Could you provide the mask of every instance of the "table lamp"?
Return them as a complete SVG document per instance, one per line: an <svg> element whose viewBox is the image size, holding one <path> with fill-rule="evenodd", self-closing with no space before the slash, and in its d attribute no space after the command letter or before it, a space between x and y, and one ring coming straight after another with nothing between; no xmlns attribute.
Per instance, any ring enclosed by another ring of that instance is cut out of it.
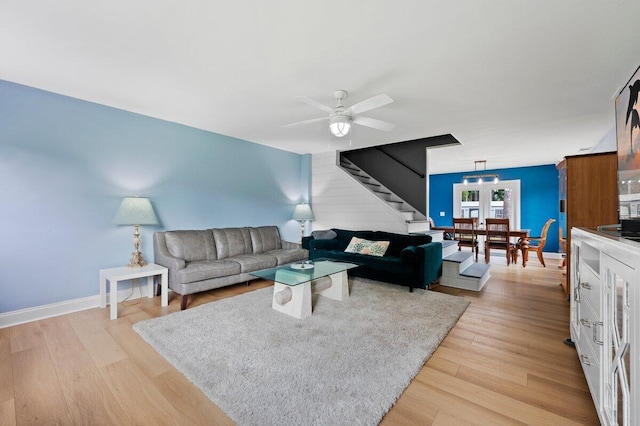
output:
<svg viewBox="0 0 640 426"><path fill-rule="evenodd" d="M142 254L139 250L140 240L139 225L157 225L158 221L149 198L137 197L127 197L123 199L113 219L113 223L117 225L134 225L134 249L131 260L127 266L132 267L141 267L147 265Z"/></svg>
<svg viewBox="0 0 640 426"><path fill-rule="evenodd" d="M304 236L304 222L308 220L314 220L314 216L309 204L305 203L301 203L296 205L294 211L292 219L300 222L301 228L301 237L300 241L301 243Z"/></svg>

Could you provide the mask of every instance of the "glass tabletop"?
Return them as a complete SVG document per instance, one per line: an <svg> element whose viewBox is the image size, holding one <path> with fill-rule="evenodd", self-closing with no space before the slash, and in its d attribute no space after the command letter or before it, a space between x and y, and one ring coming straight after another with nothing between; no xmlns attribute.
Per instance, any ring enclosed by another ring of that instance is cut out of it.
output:
<svg viewBox="0 0 640 426"><path fill-rule="evenodd" d="M284 284L290 286L294 286L337 273L360 266L357 264L327 260L316 260L312 263L304 262L280 266L268 269L252 272L250 275Z"/></svg>

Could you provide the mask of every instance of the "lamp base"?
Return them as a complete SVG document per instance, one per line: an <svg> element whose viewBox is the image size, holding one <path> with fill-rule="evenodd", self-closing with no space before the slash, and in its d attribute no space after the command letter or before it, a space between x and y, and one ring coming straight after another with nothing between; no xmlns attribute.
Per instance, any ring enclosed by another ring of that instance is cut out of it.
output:
<svg viewBox="0 0 640 426"><path fill-rule="evenodd" d="M144 259L142 253L138 251L134 251L132 254L132 259L131 257L129 264L126 266L134 268L141 267L148 265L147 264L147 263Z"/></svg>
<svg viewBox="0 0 640 426"><path fill-rule="evenodd" d="M147 263L144 259L142 253L139 251L140 243L139 225L134 225L134 252L132 252L132 257L129 262L128 267L134 267L132 268L142 267L147 265Z"/></svg>

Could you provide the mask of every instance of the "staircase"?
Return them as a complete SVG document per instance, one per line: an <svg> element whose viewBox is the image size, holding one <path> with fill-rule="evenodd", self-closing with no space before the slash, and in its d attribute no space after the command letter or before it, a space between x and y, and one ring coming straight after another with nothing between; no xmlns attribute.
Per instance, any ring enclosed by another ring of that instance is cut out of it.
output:
<svg viewBox="0 0 640 426"><path fill-rule="evenodd" d="M363 185L368 190L394 210L399 217L407 223L407 233L427 233L430 229L427 217L418 211L377 181L364 171L347 159L341 156L340 163L340 167Z"/></svg>
<svg viewBox="0 0 640 426"><path fill-rule="evenodd" d="M447 253L451 253L453 246L456 250L451 254L445 255L445 248L443 243L443 269L439 284L445 286L469 290L480 291L486 283L490 277L490 265L474 262L474 254L467 251L457 251L457 245L455 241L452 241L453 244L449 244L447 248Z"/></svg>

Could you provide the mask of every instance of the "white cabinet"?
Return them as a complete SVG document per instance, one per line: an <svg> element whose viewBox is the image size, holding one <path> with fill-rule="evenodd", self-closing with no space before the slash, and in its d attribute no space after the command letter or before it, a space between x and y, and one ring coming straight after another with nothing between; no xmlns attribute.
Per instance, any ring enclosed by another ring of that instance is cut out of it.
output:
<svg viewBox="0 0 640 426"><path fill-rule="evenodd" d="M640 425L640 419L637 406L640 401L639 385L640 371L640 352L638 346L640 338L640 244L596 231L573 227L571 231L571 245L573 255L571 259L571 336L576 348L602 425Z"/></svg>

